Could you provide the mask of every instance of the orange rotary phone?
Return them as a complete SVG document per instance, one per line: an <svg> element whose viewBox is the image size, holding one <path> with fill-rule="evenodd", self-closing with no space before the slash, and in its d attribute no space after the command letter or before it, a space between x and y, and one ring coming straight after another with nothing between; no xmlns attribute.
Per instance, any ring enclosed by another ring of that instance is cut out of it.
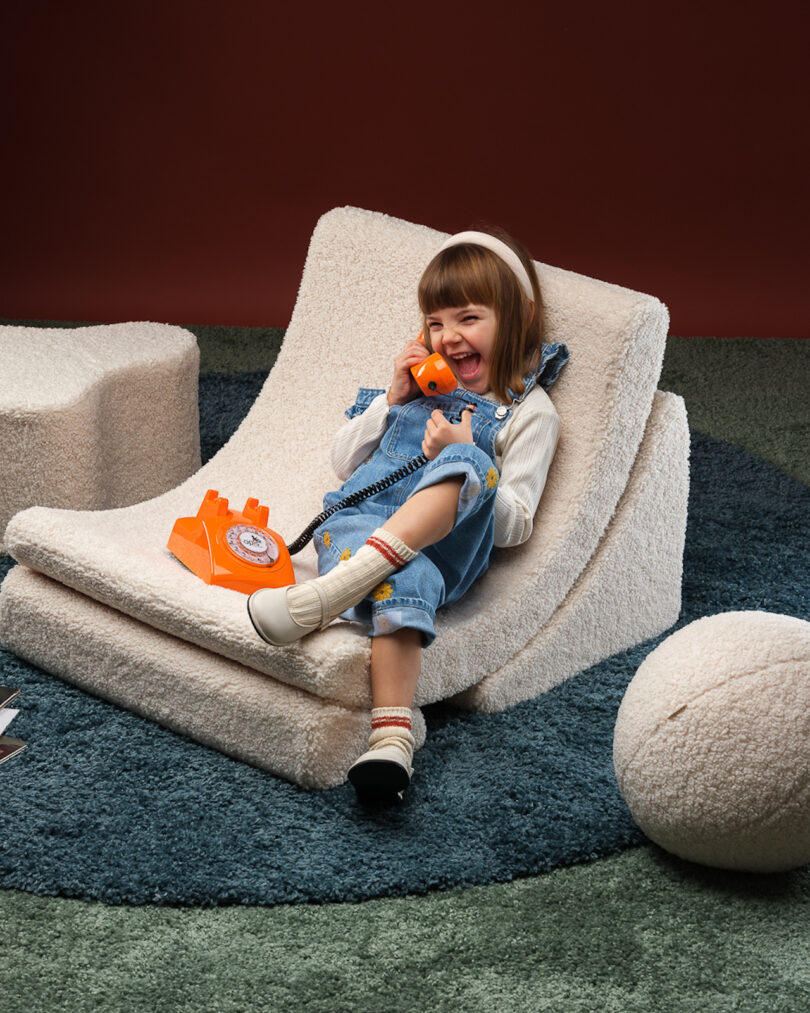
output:
<svg viewBox="0 0 810 1013"><path fill-rule="evenodd" d="M279 535L266 527L269 510L254 498L248 498L242 513L229 509L228 501L215 490L208 490L195 517L180 518L175 522L167 547L181 562L206 583L248 593L265 586L281 587L294 583L295 579L289 551Z"/></svg>
<svg viewBox="0 0 810 1013"><path fill-rule="evenodd" d="M228 588L248 594L262 587L283 587L296 582L291 558L309 542L317 528L337 511L353 505L386 488L422 467L428 460L421 454L385 478L351 494L318 515L293 543L285 545L280 535L267 527L269 509L254 498L248 499L242 512L230 509L228 501L215 490L207 491L196 516L180 518L174 524L167 547L178 560L206 583ZM447 362L435 352L410 370L424 395L447 394L456 389L458 383ZM421 333L418 340L425 342Z"/></svg>

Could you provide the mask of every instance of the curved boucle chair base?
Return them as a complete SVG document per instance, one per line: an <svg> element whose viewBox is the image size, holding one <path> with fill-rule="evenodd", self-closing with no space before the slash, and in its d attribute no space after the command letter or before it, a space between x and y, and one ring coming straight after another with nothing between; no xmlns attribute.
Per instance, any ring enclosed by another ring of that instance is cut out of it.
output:
<svg viewBox="0 0 810 1013"><path fill-rule="evenodd" d="M250 668L153 629L21 565L7 574L0 597L0 618L4 643L22 658L75 685L218 750L308 788L327 789L345 781L348 768L366 749L371 726L370 711L345 707L277 681ZM425 742L425 727L420 710L414 709L414 733L417 749Z"/></svg>
<svg viewBox="0 0 810 1013"><path fill-rule="evenodd" d="M9 573L0 593L0 625L6 645L21 657L83 688L215 748L309 788L329 788L344 781L348 767L365 748L370 725L370 711L342 706L278 681L248 667L153 629L21 565ZM659 391L627 490L594 558L546 627L504 668L450 701L468 710L495 711L540 694L611 654L662 632L678 620L683 540L657 543L659 525L677 521L685 509L688 432L682 398ZM424 721L415 709L417 747L424 743ZM682 479L674 487L670 476Z"/></svg>
<svg viewBox="0 0 810 1013"><path fill-rule="evenodd" d="M284 649L271 648L254 635L242 594L202 583L168 553L165 542L177 517L190 515L211 487L239 506L254 495L269 505L274 530L294 535L320 510L324 491L335 486L325 435L337 429L360 384L380 388L388 382L392 358L422 324L415 293L419 277L446 237L428 228L354 208L341 208L322 216L312 237L294 312L277 362L238 432L194 477L159 497L121 510L77 511L33 507L14 515L6 530L6 543L18 563L49 578L47 597L57 594L65 615L57 621L31 590L33 574L13 571L0 593L0 636L24 657L171 726L307 785L326 785L343 776L370 711L369 640L357 624L337 623ZM529 541L494 556L493 565L462 599L437 615L437 640L424 654L415 705L451 698L474 709L495 710L533 696L617 650L664 631L678 616L686 515L687 433L682 400L656 393L669 323L667 309L654 297L538 263L545 308L546 340L566 342L572 356L550 394L561 421L561 435ZM299 581L315 574L316 558L311 544L295 558ZM306 722L328 712L334 731L313 736ZM163 680L173 686L170 707L160 693ZM213 706L192 706L202 691ZM222 713L234 714L225 730L220 727Z"/></svg>

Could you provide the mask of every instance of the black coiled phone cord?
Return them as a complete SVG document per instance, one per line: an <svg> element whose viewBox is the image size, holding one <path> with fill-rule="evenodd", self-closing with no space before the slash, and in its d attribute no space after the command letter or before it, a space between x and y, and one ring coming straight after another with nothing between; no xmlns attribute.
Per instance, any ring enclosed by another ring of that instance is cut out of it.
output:
<svg viewBox="0 0 810 1013"><path fill-rule="evenodd" d="M354 505L387 488L421 468L428 460L424 454L420 454L412 459L405 465L379 481L371 484L349 495L316 516L294 541L287 546L290 555L296 554L304 548L312 538L316 529L327 519L340 510Z"/></svg>

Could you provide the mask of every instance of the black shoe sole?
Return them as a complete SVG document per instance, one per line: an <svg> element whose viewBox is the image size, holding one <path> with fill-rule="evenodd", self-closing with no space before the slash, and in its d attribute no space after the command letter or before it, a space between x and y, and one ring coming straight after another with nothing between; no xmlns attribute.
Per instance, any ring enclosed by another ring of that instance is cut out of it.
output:
<svg viewBox="0 0 810 1013"><path fill-rule="evenodd" d="M351 768L348 774L348 778L358 795L363 799L378 800L395 798L409 786L410 778L405 768L392 760L368 760Z"/></svg>
<svg viewBox="0 0 810 1013"><path fill-rule="evenodd" d="M262 633L259 629L252 615L250 604L250 597L248 597L246 604L247 608L247 612L252 626L253 626L254 630L261 640L262 639L265 643L270 643Z"/></svg>

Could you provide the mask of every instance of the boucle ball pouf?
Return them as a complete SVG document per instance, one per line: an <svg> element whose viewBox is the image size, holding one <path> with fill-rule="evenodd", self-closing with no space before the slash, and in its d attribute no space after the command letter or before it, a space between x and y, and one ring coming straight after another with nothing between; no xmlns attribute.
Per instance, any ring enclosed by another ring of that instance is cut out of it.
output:
<svg viewBox="0 0 810 1013"><path fill-rule="evenodd" d="M695 621L668 637L643 661L627 690L618 713L614 738L614 764L619 786L636 822L650 839L677 856L711 866L758 872L783 871L810 862L810 622L778 614L748 611L718 614Z"/></svg>

